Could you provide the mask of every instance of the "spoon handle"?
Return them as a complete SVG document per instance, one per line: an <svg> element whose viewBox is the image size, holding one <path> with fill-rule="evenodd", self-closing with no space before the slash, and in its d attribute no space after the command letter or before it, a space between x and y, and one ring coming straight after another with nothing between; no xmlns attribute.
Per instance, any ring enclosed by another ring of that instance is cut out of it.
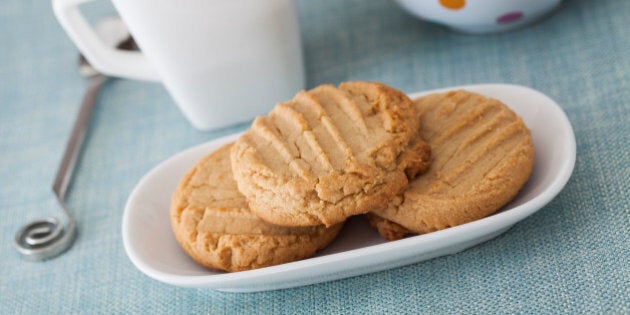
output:
<svg viewBox="0 0 630 315"><path fill-rule="evenodd" d="M96 75L90 78L88 88L85 94L68 141L66 147L65 151L52 186L53 191L61 203L65 203L65 197L67 190L75 169L75 165L83 143L97 96L101 88L107 77L103 75Z"/></svg>
<svg viewBox="0 0 630 315"><path fill-rule="evenodd" d="M107 77L99 74L91 77L88 88L83 99L67 144L52 187L60 207L63 211L67 218L67 223L64 231L62 224L55 216L36 220L24 226L16 233L14 245L23 258L32 261L39 261L54 257L64 252L73 244L76 233L76 224L74 218L65 205L65 196L74 172L77 159L82 146L98 94Z"/></svg>

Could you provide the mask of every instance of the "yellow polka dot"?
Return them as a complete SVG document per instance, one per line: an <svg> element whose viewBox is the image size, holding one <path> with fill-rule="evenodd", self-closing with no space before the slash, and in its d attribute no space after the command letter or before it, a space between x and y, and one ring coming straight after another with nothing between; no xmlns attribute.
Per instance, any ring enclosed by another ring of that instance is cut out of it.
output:
<svg viewBox="0 0 630 315"><path fill-rule="evenodd" d="M464 0L439 0L440 4L444 7L448 9L454 10L458 10L464 7L466 1Z"/></svg>

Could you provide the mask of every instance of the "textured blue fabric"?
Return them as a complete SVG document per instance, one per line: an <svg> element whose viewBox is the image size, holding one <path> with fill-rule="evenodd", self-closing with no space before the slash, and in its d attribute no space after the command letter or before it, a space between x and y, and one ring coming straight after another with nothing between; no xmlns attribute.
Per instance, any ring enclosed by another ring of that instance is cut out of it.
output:
<svg viewBox="0 0 630 315"><path fill-rule="evenodd" d="M76 50L54 18L48 0L1 0L0 5L0 245L0 314L93 313L321 313L503 313L630 314L630 159L630 32L630 0L566 0L552 16L527 28L510 33L482 36L465 35L409 17L391 1L307 0L298 2L309 86L355 79L384 81L408 92L472 83L502 82L528 85L551 96L564 108L575 130L578 150L575 172L565 189L548 206L497 238L465 252L383 272L294 289L248 294L230 294L207 289L186 289L163 284L140 273L126 257L121 240L121 217L126 198L141 176L164 159L188 147L243 129L244 125L211 132L196 131L186 122L161 85L125 80L110 81L103 91L67 202L79 223L79 236L73 248L58 259L33 264L21 260L11 246L15 231L28 220L56 212L50 187L86 83L76 72ZM86 8L95 16L109 14L111 9L104 4Z"/></svg>

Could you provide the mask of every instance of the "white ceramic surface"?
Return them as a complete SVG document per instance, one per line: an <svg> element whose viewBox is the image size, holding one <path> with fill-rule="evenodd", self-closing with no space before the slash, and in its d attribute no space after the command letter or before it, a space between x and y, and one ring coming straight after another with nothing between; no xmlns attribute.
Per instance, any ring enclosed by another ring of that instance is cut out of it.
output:
<svg viewBox="0 0 630 315"><path fill-rule="evenodd" d="M271 109L277 100L289 99L304 86L304 74L298 21L294 0L188 0L184 1L166 0L112 0L119 14L141 49L141 53L112 49L99 40L78 9L77 4L95 0L53 0L53 8L60 23L77 46L95 68L108 75L162 82L183 113L195 127L206 130L217 128L248 120ZM246 86L249 93L241 93Z"/></svg>
<svg viewBox="0 0 630 315"><path fill-rule="evenodd" d="M418 18L443 24L459 31L470 33L491 33L511 30L525 26L539 19L552 10L559 4L562 0L395 0L399 5L407 11Z"/></svg>
<svg viewBox="0 0 630 315"><path fill-rule="evenodd" d="M526 87L500 84L488 84L456 87L412 94L411 97L447 90L461 88L501 100L521 116L532 133L536 154L533 174L516 198L496 214L483 219L448 229L391 242L384 241L371 229L362 217L351 218L337 239L314 258L245 272L226 273L207 270L194 263L179 247L171 232L169 213L169 206L171 195L184 173L202 157L222 145L235 139L238 135L232 135L191 148L163 162L143 177L132 192L125 207L122 225L124 247L129 258L138 269L150 277L169 284L188 287L204 287L237 292L260 291L287 288L340 279L401 266L444 255L453 254L490 239L504 232L516 223L540 209L557 195L568 181L574 166L576 150L574 134L569 121L562 110L553 100L541 93Z"/></svg>

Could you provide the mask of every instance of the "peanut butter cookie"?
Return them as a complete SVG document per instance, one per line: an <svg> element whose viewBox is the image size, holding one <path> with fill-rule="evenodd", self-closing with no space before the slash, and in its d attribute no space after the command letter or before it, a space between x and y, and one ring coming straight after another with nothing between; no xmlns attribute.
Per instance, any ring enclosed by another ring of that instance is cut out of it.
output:
<svg viewBox="0 0 630 315"><path fill-rule="evenodd" d="M383 209L373 211L367 218L383 237L391 240L398 239L409 233L422 234L462 224L485 217L497 211L514 197L530 176L534 161L534 149L530 132L521 119L510 109L499 101L466 91L461 90L440 94L434 94L419 98L414 101L420 119L421 135L431 147L432 161L427 173L413 180L405 192Z"/></svg>
<svg viewBox="0 0 630 315"><path fill-rule="evenodd" d="M290 262L308 257L331 242L342 228L342 223L328 228L323 226L303 227L284 227L271 224L263 221L250 212L245 197L240 194L233 179L230 162L230 144L222 147L197 163L182 179L172 198L171 211L172 228L177 240L186 253L198 263L209 268L228 271L242 271Z"/></svg>
<svg viewBox="0 0 630 315"><path fill-rule="evenodd" d="M424 143L418 136L418 118L411 102L406 95L395 89L380 83L364 82L346 82L337 88L331 85L323 85L308 91L299 92L292 100L279 104L266 116L258 117L249 129L236 142L232 150L231 160L235 178L239 189L247 198L252 212L268 222L288 226L334 225L353 215L384 207L407 186L409 178L426 167Z"/></svg>

